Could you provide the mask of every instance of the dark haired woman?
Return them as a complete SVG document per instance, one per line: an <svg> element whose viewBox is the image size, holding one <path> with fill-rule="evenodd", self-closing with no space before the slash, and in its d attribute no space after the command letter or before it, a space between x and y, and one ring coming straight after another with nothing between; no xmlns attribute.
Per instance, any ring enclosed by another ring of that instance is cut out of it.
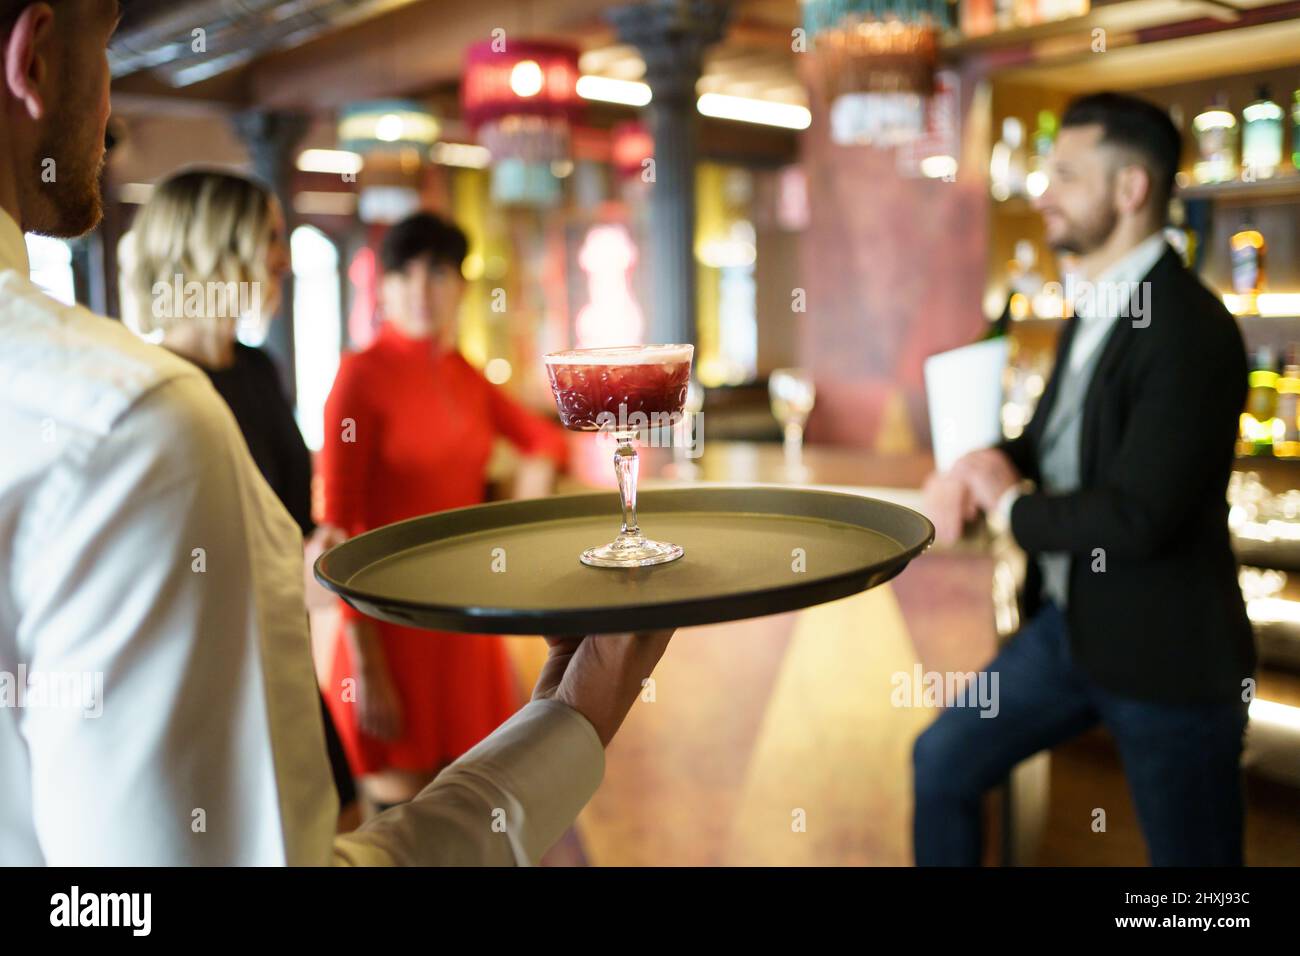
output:
<svg viewBox="0 0 1300 956"><path fill-rule="evenodd" d="M382 244L380 301L383 323L373 345L344 357L326 407L322 463L326 520L351 535L417 515L483 502L487 463L495 438L505 437L524 453L562 466L567 452L563 432L489 383L455 349L456 317L465 286L461 270L469 246L459 227L432 214L420 213L391 227ZM498 637L421 631L371 620L342 604L343 621L326 696L364 794L377 809L411 798L445 765L474 745L516 710L520 702L503 644Z"/></svg>

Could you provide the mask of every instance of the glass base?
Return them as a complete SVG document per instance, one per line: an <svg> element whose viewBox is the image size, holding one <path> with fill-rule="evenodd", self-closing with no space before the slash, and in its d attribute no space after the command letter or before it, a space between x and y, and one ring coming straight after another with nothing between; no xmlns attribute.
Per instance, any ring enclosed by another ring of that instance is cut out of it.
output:
<svg viewBox="0 0 1300 956"><path fill-rule="evenodd" d="M595 567L643 567L671 562L683 556L685 550L678 545L650 540L640 535L621 535L609 544L584 551L580 557L581 563Z"/></svg>

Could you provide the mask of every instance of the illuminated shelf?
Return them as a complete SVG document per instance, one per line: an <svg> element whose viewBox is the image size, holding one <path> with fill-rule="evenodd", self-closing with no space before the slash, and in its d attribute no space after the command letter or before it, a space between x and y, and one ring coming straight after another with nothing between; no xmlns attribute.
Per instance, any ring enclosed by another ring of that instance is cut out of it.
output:
<svg viewBox="0 0 1300 956"><path fill-rule="evenodd" d="M990 199L991 205L995 212L1003 215L1014 216L1026 216L1037 215L1037 211L1033 205L1033 200L1027 197L1017 196L1004 200Z"/></svg>
<svg viewBox="0 0 1300 956"><path fill-rule="evenodd" d="M1013 331L1019 329L1032 332L1039 331L1052 331L1059 330L1065 320L1059 317L1031 317L1023 319L1013 319L1009 324L1009 330Z"/></svg>
<svg viewBox="0 0 1300 956"><path fill-rule="evenodd" d="M1076 34L1087 34L1092 19L1091 15L1067 18L1026 27L1015 27L975 37L966 37L957 30L950 31L940 39L940 49L948 56L957 58L977 53L1025 46L1038 41Z"/></svg>
<svg viewBox="0 0 1300 956"><path fill-rule="evenodd" d="M1244 332L1254 330L1271 330L1275 328L1291 334L1295 334L1300 323L1300 315L1269 315L1239 314L1234 316Z"/></svg>
<svg viewBox="0 0 1300 956"><path fill-rule="evenodd" d="M1249 201L1284 198L1300 199L1300 174L1293 172L1286 174L1280 174L1272 178L1248 182L1240 180L1213 184L1198 184L1179 188L1176 195L1183 200Z"/></svg>
<svg viewBox="0 0 1300 956"><path fill-rule="evenodd" d="M1300 543L1288 541L1276 541L1266 542L1238 537L1234 535L1231 542L1234 553L1241 564L1255 567L1292 572L1300 571Z"/></svg>
<svg viewBox="0 0 1300 956"><path fill-rule="evenodd" d="M1045 26L1055 29L1041 35L1024 35L1017 41L1012 30L996 42L991 38L949 43L945 53L955 60L979 59L999 78L1022 85L1075 94L1103 89L1134 91L1212 79L1238 73L1295 67L1300 60L1300 23L1292 4L1265 0L1231 0L1231 4L1193 0L1132 0L1114 3L1096 3L1088 16ZM1097 55L1089 44L1094 30L1103 30L1107 45L1104 57Z"/></svg>
<svg viewBox="0 0 1300 956"><path fill-rule="evenodd" d="M1231 21L1241 12L1225 8L1225 4L1203 0L1093 0L1088 14L1022 27L1013 27L974 37L963 36L958 30L952 30L941 38L940 47L946 57L957 58L984 53L1040 46L1050 53L1061 48L1061 41L1074 39L1077 43L1064 47L1072 51L1073 46L1089 47L1094 29L1103 29L1109 34L1123 34L1203 18ZM1255 6L1247 0L1241 7Z"/></svg>
<svg viewBox="0 0 1300 956"><path fill-rule="evenodd" d="M1300 466L1300 457L1293 458L1279 457L1272 455L1236 455L1235 464L1234 470L1245 471L1255 470L1257 471L1272 468L1292 468Z"/></svg>
<svg viewBox="0 0 1300 956"><path fill-rule="evenodd" d="M1293 342L1300 343L1300 316L1268 316L1244 315L1235 317L1249 355L1253 354L1266 345L1273 349L1279 360L1283 357L1286 347Z"/></svg>

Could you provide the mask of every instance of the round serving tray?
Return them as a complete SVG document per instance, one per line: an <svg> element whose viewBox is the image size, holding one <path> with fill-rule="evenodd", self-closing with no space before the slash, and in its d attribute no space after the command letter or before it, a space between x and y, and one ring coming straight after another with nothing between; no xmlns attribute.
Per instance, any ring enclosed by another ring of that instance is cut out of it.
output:
<svg viewBox="0 0 1300 956"><path fill-rule="evenodd" d="M316 579L362 613L381 620L426 629L475 633L572 635L638 631L708 624L784 612L835 600L889 581L932 542L935 529L925 517L907 508L863 496L806 489L763 486L711 486L643 491L638 500L639 523L646 536L683 545L685 556L668 564L632 569L589 568L578 560L583 549L610 541L619 530L617 493L569 495L475 506L427 515L366 532L323 554L315 564Z"/></svg>

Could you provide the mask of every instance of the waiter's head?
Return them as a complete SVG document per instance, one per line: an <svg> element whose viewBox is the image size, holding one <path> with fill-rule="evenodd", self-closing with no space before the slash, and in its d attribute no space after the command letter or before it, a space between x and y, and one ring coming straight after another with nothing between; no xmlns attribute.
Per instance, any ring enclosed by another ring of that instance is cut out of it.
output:
<svg viewBox="0 0 1300 956"><path fill-rule="evenodd" d="M105 50L117 23L120 9L117 0L0 0L0 55L3 59L3 82L0 87L0 181L4 201L24 229L61 237L76 237L97 225L102 213L99 176L105 153L105 134L109 111L110 74Z"/></svg>
<svg viewBox="0 0 1300 956"><path fill-rule="evenodd" d="M1065 111L1048 166L1049 185L1036 204L1042 214L1048 244L1059 252L1086 255L1102 247L1118 233L1136 243L1164 224L1181 150L1181 136L1166 111L1141 99L1116 93L1098 93L1074 100Z"/></svg>
<svg viewBox="0 0 1300 956"><path fill-rule="evenodd" d="M468 253L467 236L454 222L432 213L419 212L393 225L384 236L379 253L383 274L380 292L383 317L408 338L435 338L441 347L449 348L454 342L456 320L465 285L461 269Z"/></svg>

